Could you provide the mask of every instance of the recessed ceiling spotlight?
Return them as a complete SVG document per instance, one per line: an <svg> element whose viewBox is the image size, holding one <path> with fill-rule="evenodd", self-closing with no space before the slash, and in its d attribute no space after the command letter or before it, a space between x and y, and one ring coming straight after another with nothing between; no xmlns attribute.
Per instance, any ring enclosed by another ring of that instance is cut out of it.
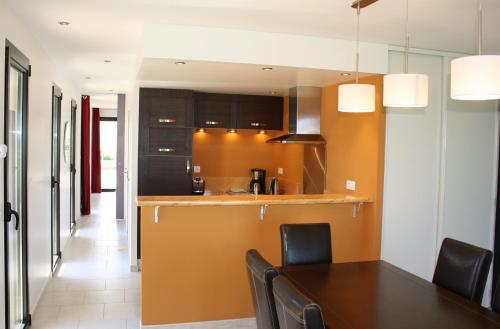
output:
<svg viewBox="0 0 500 329"><path fill-rule="evenodd" d="M107 63L111 63L112 61L108 59L105 59L104 62Z"/></svg>
<svg viewBox="0 0 500 329"><path fill-rule="evenodd" d="M183 61L178 61L174 63L177 65L184 65L187 63Z"/></svg>
<svg viewBox="0 0 500 329"><path fill-rule="evenodd" d="M350 76L353 74L345 72L340 74L342 75L341 76L347 77L345 76Z"/></svg>
<svg viewBox="0 0 500 329"><path fill-rule="evenodd" d="M237 132L237 130L235 129L228 129L227 132L233 134Z"/></svg>
<svg viewBox="0 0 500 329"><path fill-rule="evenodd" d="M263 67L262 70L265 71L270 71L274 69L271 67Z"/></svg>
<svg viewBox="0 0 500 329"><path fill-rule="evenodd" d="M269 94L273 95L277 95L277 92L275 91L270 91Z"/></svg>
<svg viewBox="0 0 500 329"><path fill-rule="evenodd" d="M59 21L58 24L62 26L66 26L70 25L70 22L66 21Z"/></svg>

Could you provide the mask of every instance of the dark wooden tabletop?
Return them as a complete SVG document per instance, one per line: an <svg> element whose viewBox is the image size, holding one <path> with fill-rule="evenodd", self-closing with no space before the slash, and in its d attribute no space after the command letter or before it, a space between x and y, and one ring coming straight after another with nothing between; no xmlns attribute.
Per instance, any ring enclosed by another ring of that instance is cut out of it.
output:
<svg viewBox="0 0 500 329"><path fill-rule="evenodd" d="M342 264L295 266L281 269L282 274L289 278L298 288L304 294L320 305L327 326L331 329L437 329L453 329L500 328L500 315L483 308L470 301L400 269L384 261L347 263Z"/></svg>

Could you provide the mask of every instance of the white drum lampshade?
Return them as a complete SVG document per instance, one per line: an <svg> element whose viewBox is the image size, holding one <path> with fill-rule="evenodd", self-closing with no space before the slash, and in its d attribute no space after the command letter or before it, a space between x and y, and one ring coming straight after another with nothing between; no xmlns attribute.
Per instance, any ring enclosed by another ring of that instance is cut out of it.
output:
<svg viewBox="0 0 500 329"><path fill-rule="evenodd" d="M451 98L458 100L485 100L500 99L500 55L478 55L476 56L470 56L454 59L451 63Z"/></svg>
<svg viewBox="0 0 500 329"><path fill-rule="evenodd" d="M375 112L375 86L368 84L344 84L339 86L338 109L339 112L351 112L355 113L370 112Z"/></svg>
<svg viewBox="0 0 500 329"><path fill-rule="evenodd" d="M429 83L428 76L424 74L392 74L384 76L384 94L383 98L384 106L389 107L427 107L428 103L428 88Z"/></svg>

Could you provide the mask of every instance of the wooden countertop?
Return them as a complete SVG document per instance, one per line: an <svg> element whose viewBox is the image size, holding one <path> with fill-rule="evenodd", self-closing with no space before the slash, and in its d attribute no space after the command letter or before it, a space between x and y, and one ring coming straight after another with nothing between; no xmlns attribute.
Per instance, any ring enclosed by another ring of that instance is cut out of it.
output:
<svg viewBox="0 0 500 329"><path fill-rule="evenodd" d="M364 203L374 201L370 198L337 194L325 194L301 195L260 195L256 196L252 195L220 195L198 196L136 196L137 205L141 207L146 206L219 206L230 205L234 206L257 205L303 205L326 204Z"/></svg>

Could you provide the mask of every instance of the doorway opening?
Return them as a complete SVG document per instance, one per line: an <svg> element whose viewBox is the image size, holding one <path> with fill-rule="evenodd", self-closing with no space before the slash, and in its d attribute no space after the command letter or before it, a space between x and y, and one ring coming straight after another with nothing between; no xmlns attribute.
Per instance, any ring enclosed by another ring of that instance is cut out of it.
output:
<svg viewBox="0 0 500 329"><path fill-rule="evenodd" d="M27 192L27 146L28 118L28 81L30 74L30 67L29 60L6 39L5 101L4 108L4 140L7 147L7 151L4 161L4 227L5 291L5 320L7 329L27 328L31 323L31 317L29 313L28 272L28 258L27 251L28 247Z"/></svg>
<svg viewBox="0 0 500 329"><path fill-rule="evenodd" d="M117 117L100 117L100 138L101 160L101 188L102 192L116 192L117 182Z"/></svg>

